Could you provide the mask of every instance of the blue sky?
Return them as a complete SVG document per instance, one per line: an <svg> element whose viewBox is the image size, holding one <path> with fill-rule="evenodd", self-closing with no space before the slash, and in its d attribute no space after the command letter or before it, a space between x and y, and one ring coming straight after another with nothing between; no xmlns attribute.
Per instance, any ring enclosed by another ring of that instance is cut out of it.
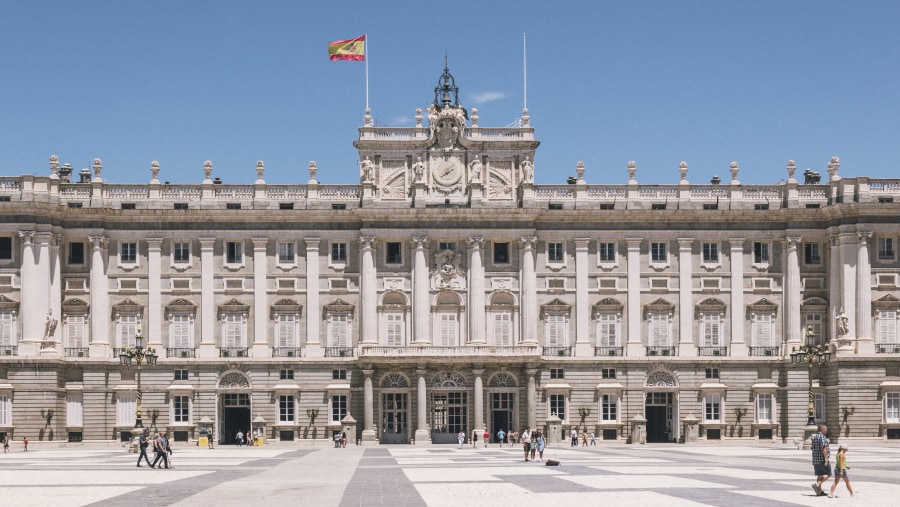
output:
<svg viewBox="0 0 900 507"><path fill-rule="evenodd" d="M534 167L537 183L563 183L581 160L590 184L618 184L627 181L627 162L637 161L637 180L644 184L676 184L681 160L689 164L688 181L705 184L715 174L728 181L730 161L740 163L742 183L771 184L785 178L787 160L796 160L799 174L808 167L823 173L831 156L841 157L841 176L897 177L900 158L900 1L560 1L259 1L92 1L2 0L0 8L0 175L49 174L48 159L54 153L78 170L100 157L107 183L142 183L150 180L150 161L160 161L160 180L193 184L203 180L203 162L210 159L224 183L253 183L257 159L265 161L267 183L306 183L308 161L317 160L320 183L358 183L357 154L353 146L365 109L365 63L330 61L327 56L327 42L369 34L369 105L380 126L413 126L415 109L431 103L446 52L464 107L478 109L480 126L505 127L520 117L524 101L522 34L527 33L527 105L540 142Z"/></svg>

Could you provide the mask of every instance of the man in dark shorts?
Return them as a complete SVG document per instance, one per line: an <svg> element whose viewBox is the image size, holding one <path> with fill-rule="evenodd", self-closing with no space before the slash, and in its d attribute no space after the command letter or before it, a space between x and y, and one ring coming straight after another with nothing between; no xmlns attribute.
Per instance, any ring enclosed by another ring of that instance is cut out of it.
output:
<svg viewBox="0 0 900 507"><path fill-rule="evenodd" d="M819 431L811 436L812 461L815 474L817 478L812 487L818 496L823 496L827 494L822 490L821 485L831 477L829 440L825 435L827 432L827 427L824 423L818 426Z"/></svg>

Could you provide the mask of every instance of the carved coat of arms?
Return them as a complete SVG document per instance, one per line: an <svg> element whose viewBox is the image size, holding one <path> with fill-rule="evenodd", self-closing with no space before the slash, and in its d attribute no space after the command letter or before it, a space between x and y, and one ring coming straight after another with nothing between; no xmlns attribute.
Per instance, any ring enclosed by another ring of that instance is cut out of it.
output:
<svg viewBox="0 0 900 507"><path fill-rule="evenodd" d="M436 290L443 289L461 289L465 287L465 270L459 266L461 254L451 250L443 250L434 254L434 268L431 272L432 288Z"/></svg>

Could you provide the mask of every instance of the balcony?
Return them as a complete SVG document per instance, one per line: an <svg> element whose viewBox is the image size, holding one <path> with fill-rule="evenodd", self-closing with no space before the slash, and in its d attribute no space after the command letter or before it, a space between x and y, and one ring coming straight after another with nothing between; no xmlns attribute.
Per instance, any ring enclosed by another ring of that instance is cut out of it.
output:
<svg viewBox="0 0 900 507"><path fill-rule="evenodd" d="M721 346L699 346L698 349L698 356L727 356L727 347Z"/></svg>
<svg viewBox="0 0 900 507"><path fill-rule="evenodd" d="M541 355L545 357L568 357L572 356L572 347L544 347Z"/></svg>
<svg viewBox="0 0 900 507"><path fill-rule="evenodd" d="M272 357L302 357L302 349L299 347L275 347L272 351Z"/></svg>
<svg viewBox="0 0 900 507"><path fill-rule="evenodd" d="M17 356L17 346L0 346L0 356Z"/></svg>
<svg viewBox="0 0 900 507"><path fill-rule="evenodd" d="M537 346L453 346L449 347L433 346L388 347L378 346L363 346L360 350L360 358L414 358L427 357L462 358L485 357L519 358L526 357L538 358L541 349Z"/></svg>
<svg viewBox="0 0 900 507"><path fill-rule="evenodd" d="M900 354L900 343L880 343L875 345L875 352L881 354Z"/></svg>
<svg viewBox="0 0 900 507"><path fill-rule="evenodd" d="M623 356L623 347L598 346L599 347L595 347L595 356Z"/></svg>
<svg viewBox="0 0 900 507"><path fill-rule="evenodd" d="M248 347L220 347L219 350L219 357L228 358L226 357L237 358L244 358L248 357Z"/></svg>
<svg viewBox="0 0 900 507"><path fill-rule="evenodd" d="M675 356L676 348L673 346L647 346L646 349L646 356Z"/></svg>
<svg viewBox="0 0 900 507"><path fill-rule="evenodd" d="M351 347L325 347L325 357L354 357L354 349Z"/></svg>
<svg viewBox="0 0 900 507"><path fill-rule="evenodd" d="M166 348L166 358L195 358L195 348Z"/></svg>
<svg viewBox="0 0 900 507"><path fill-rule="evenodd" d="M764 347L756 346L750 346L749 349L749 356L766 357L776 357L778 354L778 346L768 346Z"/></svg>
<svg viewBox="0 0 900 507"><path fill-rule="evenodd" d="M64 349L65 357L81 358L85 358L89 357L89 347L68 347Z"/></svg>

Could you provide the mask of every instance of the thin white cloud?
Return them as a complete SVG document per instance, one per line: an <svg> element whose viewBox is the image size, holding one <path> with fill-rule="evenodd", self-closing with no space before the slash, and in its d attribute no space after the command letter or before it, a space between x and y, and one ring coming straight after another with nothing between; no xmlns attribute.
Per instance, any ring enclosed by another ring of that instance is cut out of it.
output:
<svg viewBox="0 0 900 507"><path fill-rule="evenodd" d="M472 96L472 102L476 105L480 105L489 102L505 99L507 95L503 92L493 91L487 91L485 92L479 93Z"/></svg>

